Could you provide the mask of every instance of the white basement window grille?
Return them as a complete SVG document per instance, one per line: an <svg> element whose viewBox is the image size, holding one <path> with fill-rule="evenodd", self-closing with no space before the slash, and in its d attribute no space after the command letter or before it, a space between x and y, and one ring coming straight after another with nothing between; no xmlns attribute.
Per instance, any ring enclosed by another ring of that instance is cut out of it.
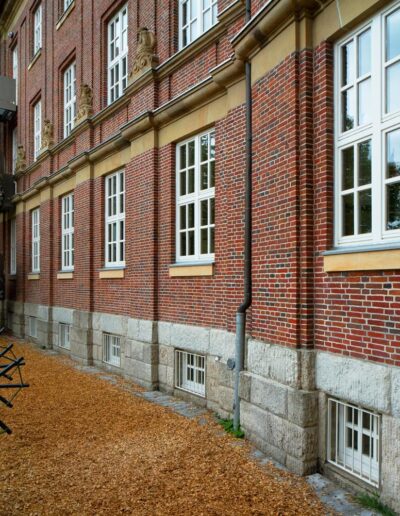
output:
<svg viewBox="0 0 400 516"><path fill-rule="evenodd" d="M70 349L70 325L65 323L59 323L59 346L65 349Z"/></svg>
<svg viewBox="0 0 400 516"><path fill-rule="evenodd" d="M175 350L176 387L183 390L196 394L203 397L205 396L205 356L200 355L179 350Z"/></svg>
<svg viewBox="0 0 400 516"><path fill-rule="evenodd" d="M379 465L380 447L379 432L380 420L379 416L371 412L333 399L328 399L328 443L327 458L330 463L375 486L379 486Z"/></svg>
<svg viewBox="0 0 400 516"><path fill-rule="evenodd" d="M71 132L74 127L75 123L76 109L76 64L72 63L66 70L64 74L64 137L67 137Z"/></svg>
<svg viewBox="0 0 400 516"><path fill-rule="evenodd" d="M37 318L35 317L29 316L28 321L28 328L29 336L35 338L37 338Z"/></svg>
<svg viewBox="0 0 400 516"><path fill-rule="evenodd" d="M120 351L121 347L120 343L121 339L119 336L105 333L103 335L103 361L108 364L118 367L120 367L121 363L121 355Z"/></svg>
<svg viewBox="0 0 400 516"><path fill-rule="evenodd" d="M112 19L108 25L108 105L120 98L127 85L128 69L127 70L128 46L127 32L128 30L128 9L126 4Z"/></svg>
<svg viewBox="0 0 400 516"><path fill-rule="evenodd" d="M62 250L61 248L62 256L62 270L67 271L72 271L74 268L74 195L72 193L62 198L62 228L61 226L62 234Z"/></svg>

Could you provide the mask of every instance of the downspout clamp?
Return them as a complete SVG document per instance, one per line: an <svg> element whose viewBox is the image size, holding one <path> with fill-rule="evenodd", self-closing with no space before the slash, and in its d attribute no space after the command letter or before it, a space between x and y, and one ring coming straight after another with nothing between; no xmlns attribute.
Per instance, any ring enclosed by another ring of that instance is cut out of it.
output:
<svg viewBox="0 0 400 516"><path fill-rule="evenodd" d="M252 273L251 269L252 257L252 100L251 77L251 63L247 60L245 64L246 108L246 159L245 182L245 237L244 260L244 298L237 310L236 317L235 365L233 420L233 427L236 432L240 426L240 395L239 391L240 381L240 373L244 367L244 353L246 326L246 311L251 306L252 300ZM246 24L251 20L251 0L246 0Z"/></svg>

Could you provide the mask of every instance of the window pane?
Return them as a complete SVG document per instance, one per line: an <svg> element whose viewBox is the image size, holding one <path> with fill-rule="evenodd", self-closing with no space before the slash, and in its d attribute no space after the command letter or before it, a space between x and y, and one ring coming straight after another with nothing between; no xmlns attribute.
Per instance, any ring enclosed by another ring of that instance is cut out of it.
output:
<svg viewBox="0 0 400 516"><path fill-rule="evenodd" d="M215 199L213 198L211 199L210 200L210 224L214 224L215 222Z"/></svg>
<svg viewBox="0 0 400 516"><path fill-rule="evenodd" d="M180 174L180 195L185 195L186 193L186 173L185 171Z"/></svg>
<svg viewBox="0 0 400 516"><path fill-rule="evenodd" d="M386 34L386 59L387 61L392 59L400 54L400 9L398 9L389 16L387 17L386 24L387 33Z"/></svg>
<svg viewBox="0 0 400 516"><path fill-rule="evenodd" d="M201 176L200 180L201 186L199 187L203 190L208 188L208 167L207 163L205 163L201 165Z"/></svg>
<svg viewBox="0 0 400 516"><path fill-rule="evenodd" d="M371 118L370 116L371 96L371 79L367 79L359 83L358 88L359 88L358 107L358 114L359 126L370 122Z"/></svg>
<svg viewBox="0 0 400 516"><path fill-rule="evenodd" d="M195 215L194 204L189 204L188 207L188 228L193 228L195 224Z"/></svg>
<svg viewBox="0 0 400 516"><path fill-rule="evenodd" d="M185 229L186 227L186 206L181 206L180 209L180 229Z"/></svg>
<svg viewBox="0 0 400 516"><path fill-rule="evenodd" d="M349 194L344 196L343 197L343 235L346 236L350 235L354 235L354 194Z"/></svg>
<svg viewBox="0 0 400 516"><path fill-rule="evenodd" d="M342 151L342 190L346 190L354 187L354 147L350 147Z"/></svg>
<svg viewBox="0 0 400 516"><path fill-rule="evenodd" d="M400 229L400 183L395 183L393 184L387 185L387 222L386 229L391 230Z"/></svg>
<svg viewBox="0 0 400 516"><path fill-rule="evenodd" d="M361 143L358 147L359 149L359 170L358 185L361 186L371 183L371 141Z"/></svg>
<svg viewBox="0 0 400 516"><path fill-rule="evenodd" d="M369 189L364 191L359 192L359 233L361 234L370 233L372 229L372 221L371 198L371 190Z"/></svg>
<svg viewBox="0 0 400 516"><path fill-rule="evenodd" d="M186 233L184 232L180 234L180 252L181 256L186 256Z"/></svg>
<svg viewBox="0 0 400 516"><path fill-rule="evenodd" d="M210 174L209 183L210 181L209 187L211 188L215 186L215 162L213 161L211 161L209 165L210 167Z"/></svg>
<svg viewBox="0 0 400 516"><path fill-rule="evenodd" d="M193 193L195 189L195 171L194 169L190 169L188 173L189 177L188 193Z"/></svg>
<svg viewBox="0 0 400 516"><path fill-rule="evenodd" d="M386 112L388 113L395 112L400 110L400 62L395 63L387 68L386 73Z"/></svg>
<svg viewBox="0 0 400 516"><path fill-rule="evenodd" d="M180 148L180 167L181 169L186 168L186 145L182 145Z"/></svg>
<svg viewBox="0 0 400 516"><path fill-rule="evenodd" d="M364 32L358 37L358 78L368 73L370 73L371 69L371 29L369 29Z"/></svg>
<svg viewBox="0 0 400 516"><path fill-rule="evenodd" d="M212 253L214 253L215 245L215 231L214 227L211 227L210 230L210 248L209 252Z"/></svg>
<svg viewBox="0 0 400 516"><path fill-rule="evenodd" d="M201 253L203 254L207 254L208 252L208 230L209 229L205 228L201 230Z"/></svg>
<svg viewBox="0 0 400 516"><path fill-rule="evenodd" d="M342 47L342 85L344 86L353 82L354 78L354 63L353 50L354 42L352 41L346 45Z"/></svg>
<svg viewBox="0 0 400 516"><path fill-rule="evenodd" d="M345 131L352 129L354 126L355 115L354 94L354 88L352 87L342 93L342 130Z"/></svg>
<svg viewBox="0 0 400 516"><path fill-rule="evenodd" d="M201 201L201 226L204 226L208 224L208 200L205 200Z"/></svg>
<svg viewBox="0 0 400 516"><path fill-rule="evenodd" d="M397 130L387 134L387 177L392 178L400 175L400 130Z"/></svg>
<svg viewBox="0 0 400 516"><path fill-rule="evenodd" d="M194 231L189 231L188 234L188 254L190 255L194 255L195 245L195 235Z"/></svg>
<svg viewBox="0 0 400 516"><path fill-rule="evenodd" d="M203 135L201 138L201 161L206 161L208 158L208 135Z"/></svg>
<svg viewBox="0 0 400 516"><path fill-rule="evenodd" d="M194 165L195 155L195 143L194 141L190 141L188 145L188 164L189 166L193 166Z"/></svg>

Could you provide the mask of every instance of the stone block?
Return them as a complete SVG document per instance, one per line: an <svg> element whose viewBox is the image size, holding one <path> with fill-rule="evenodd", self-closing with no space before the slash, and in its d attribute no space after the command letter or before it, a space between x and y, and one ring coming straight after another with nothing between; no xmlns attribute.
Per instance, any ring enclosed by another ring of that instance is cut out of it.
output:
<svg viewBox="0 0 400 516"><path fill-rule="evenodd" d="M127 317L112 314L100 313L101 314L95 313L93 315L93 328L100 331L118 335L125 336L127 332Z"/></svg>
<svg viewBox="0 0 400 516"><path fill-rule="evenodd" d="M397 418L400 418L400 368L394 367L391 370L391 401L392 415Z"/></svg>
<svg viewBox="0 0 400 516"><path fill-rule="evenodd" d="M82 329L88 330L92 328L92 313L84 311L76 310L74 310L73 315L73 326Z"/></svg>
<svg viewBox="0 0 400 516"><path fill-rule="evenodd" d="M140 340L139 337L139 321L138 319L128 318L127 323L127 338L133 340Z"/></svg>
<svg viewBox="0 0 400 516"><path fill-rule="evenodd" d="M215 362L216 367L218 372L217 373L217 377L219 380L219 384L223 385L232 389L234 388L234 371L229 370L226 364L227 363L219 362Z"/></svg>
<svg viewBox="0 0 400 516"><path fill-rule="evenodd" d="M210 338L209 353L212 355L221 357L222 361L226 362L229 358L234 357L235 353L235 334L230 333L224 330L214 329L210 329Z"/></svg>
<svg viewBox="0 0 400 516"><path fill-rule="evenodd" d="M172 368L165 365L160 364L158 367L158 380L160 384L164 387L168 387L172 391L174 387L174 372Z"/></svg>
<svg viewBox="0 0 400 516"><path fill-rule="evenodd" d="M316 359L316 385L318 389L344 400L375 410L389 414L391 407L391 374L389 367L370 362L325 352L318 352Z"/></svg>
<svg viewBox="0 0 400 516"><path fill-rule="evenodd" d="M174 366L174 350L172 347L163 345L160 344L158 348L159 350L159 363L167 366L173 368Z"/></svg>
<svg viewBox="0 0 400 516"><path fill-rule="evenodd" d="M310 461L304 461L300 459L287 455L286 460L286 466L288 470L297 475L302 476L310 475L317 472L317 458Z"/></svg>
<svg viewBox="0 0 400 516"><path fill-rule="evenodd" d="M381 482L381 495L382 501L391 507L395 511L400 514L400 499L399 495L400 491L400 419L387 416L382 416L382 423L381 431L382 441L382 452L381 473L382 477Z"/></svg>
<svg viewBox="0 0 400 516"><path fill-rule="evenodd" d="M289 385L294 387L298 386L299 371L298 354L296 350L281 346L269 344L255 340L249 340L248 344L247 367L248 371L273 380L283 384Z"/></svg>
<svg viewBox="0 0 400 516"><path fill-rule="evenodd" d="M171 344L175 347L201 354L206 354L209 349L209 329L200 327L178 324L172 324L171 329Z"/></svg>
<svg viewBox="0 0 400 516"><path fill-rule="evenodd" d="M220 385L218 391L218 401L221 408L226 411L231 412L233 407L233 390L227 387Z"/></svg>
<svg viewBox="0 0 400 516"><path fill-rule="evenodd" d="M170 346L171 344L171 328L172 324L168 322L158 322L158 340L159 344L167 345Z"/></svg>
<svg viewBox="0 0 400 516"><path fill-rule="evenodd" d="M139 320L138 327L138 340L148 343L152 343L152 344L157 342L157 324L150 320Z"/></svg>
<svg viewBox="0 0 400 516"><path fill-rule="evenodd" d="M251 378L249 374L248 376L244 370L240 374L239 393L239 397L244 400L249 401L250 401L251 393Z"/></svg>
<svg viewBox="0 0 400 516"><path fill-rule="evenodd" d="M62 307L53 307L52 310L52 317L53 321L60 322L68 324L73 324L74 314L74 310Z"/></svg>
<svg viewBox="0 0 400 516"><path fill-rule="evenodd" d="M152 384L157 383L158 379L158 369L156 366L149 364L136 360L128 358L125 358L123 368L125 373L130 376L139 383L143 380L148 384Z"/></svg>
<svg viewBox="0 0 400 516"><path fill-rule="evenodd" d="M293 423L304 428L314 426L318 424L318 392L314 391L310 392L289 388L288 393L288 420Z"/></svg>
<svg viewBox="0 0 400 516"><path fill-rule="evenodd" d="M268 380L256 375L248 375L251 379L251 383L250 402L264 410L271 412L282 417L287 417L288 395L288 387L284 386L281 384Z"/></svg>
<svg viewBox="0 0 400 516"><path fill-rule="evenodd" d="M313 350L299 350L300 358L300 368L301 374L300 383L301 381L300 387L302 390L309 391L315 390L315 372L316 352Z"/></svg>

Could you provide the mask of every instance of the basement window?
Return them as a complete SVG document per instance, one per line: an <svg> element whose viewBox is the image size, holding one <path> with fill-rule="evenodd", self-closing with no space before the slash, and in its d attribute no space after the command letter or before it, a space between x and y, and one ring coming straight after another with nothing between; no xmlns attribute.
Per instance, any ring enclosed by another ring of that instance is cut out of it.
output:
<svg viewBox="0 0 400 516"><path fill-rule="evenodd" d="M121 338L116 335L105 333L103 335L103 361L108 364L112 365L116 367L120 367L121 365L120 351L121 347Z"/></svg>
<svg viewBox="0 0 400 516"><path fill-rule="evenodd" d="M328 462L375 486L379 486L379 467L380 441L379 437L380 417L372 412L332 399L328 399L328 447L327 454Z"/></svg>
<svg viewBox="0 0 400 516"><path fill-rule="evenodd" d="M65 349L70 349L70 325L65 323L59 323L59 346Z"/></svg>
<svg viewBox="0 0 400 516"><path fill-rule="evenodd" d="M205 397L205 356L186 352L181 350L176 350L175 355L176 387L200 396Z"/></svg>
<svg viewBox="0 0 400 516"><path fill-rule="evenodd" d="M37 338L37 318L35 317L29 316L28 321L28 328L29 336L33 338Z"/></svg>

